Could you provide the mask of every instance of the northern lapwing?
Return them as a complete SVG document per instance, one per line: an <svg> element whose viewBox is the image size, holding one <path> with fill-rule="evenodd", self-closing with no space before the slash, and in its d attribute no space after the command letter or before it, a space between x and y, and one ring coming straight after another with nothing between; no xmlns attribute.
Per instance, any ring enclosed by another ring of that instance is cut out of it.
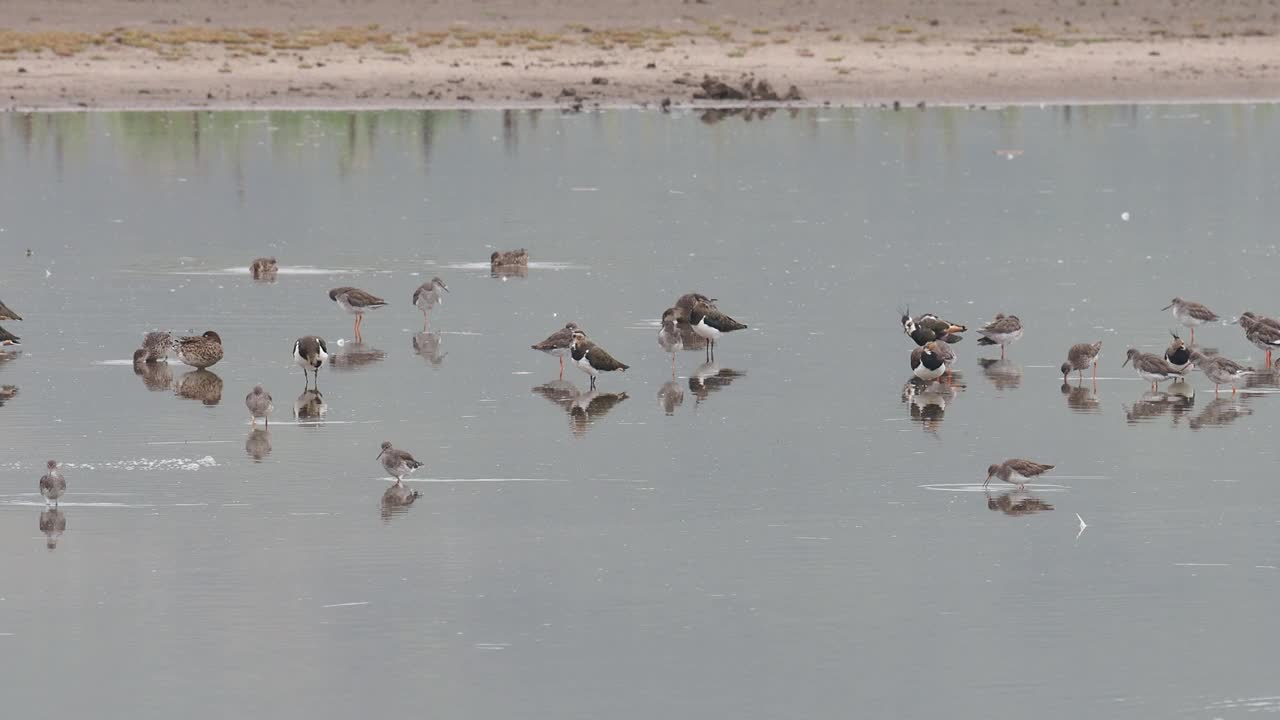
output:
<svg viewBox="0 0 1280 720"><path fill-rule="evenodd" d="M1172 338L1171 343L1164 353L1164 358L1169 365L1182 374L1186 374L1191 368L1192 358L1192 354L1189 348L1180 338L1177 334L1171 332Z"/></svg>
<svg viewBox="0 0 1280 720"><path fill-rule="evenodd" d="M571 357L578 368L590 376L590 388L595 390L598 373L602 372L623 371L627 370L629 366L616 360L603 348L590 341L581 330L574 330L570 351Z"/></svg>
<svg viewBox="0 0 1280 720"><path fill-rule="evenodd" d="M707 354L707 360L714 359L714 346L716 341L723 334L747 328L748 327L720 311L714 306L704 302L700 302L689 312L689 322L695 333L708 341Z"/></svg>
<svg viewBox="0 0 1280 720"><path fill-rule="evenodd" d="M948 368L939 350L938 342L930 342L925 345L911 350L910 363L914 377L929 383L941 377L946 373Z"/></svg>
<svg viewBox="0 0 1280 720"><path fill-rule="evenodd" d="M918 346L922 346L928 342L938 340L951 344L961 341L963 337L959 334L968 330L965 326L942 320L935 315L928 313L913 318L908 310L901 315L901 321L904 331Z"/></svg>
<svg viewBox="0 0 1280 720"><path fill-rule="evenodd" d="M329 358L326 344L323 338L316 336L304 336L296 341L293 350L294 361L304 369L304 388L310 386L309 379L309 374L314 374L316 387L318 391L318 372L321 367Z"/></svg>

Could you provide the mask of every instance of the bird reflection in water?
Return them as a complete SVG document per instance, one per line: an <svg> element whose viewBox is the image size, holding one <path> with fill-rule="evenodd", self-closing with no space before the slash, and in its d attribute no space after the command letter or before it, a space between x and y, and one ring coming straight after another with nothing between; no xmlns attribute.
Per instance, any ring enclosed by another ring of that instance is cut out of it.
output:
<svg viewBox="0 0 1280 720"><path fill-rule="evenodd" d="M389 522L394 515L404 514L415 501L423 495L420 491L410 489L400 480L396 480L384 493L380 501L381 516L384 522Z"/></svg>
<svg viewBox="0 0 1280 720"><path fill-rule="evenodd" d="M1100 412L1100 406L1096 391L1096 386L1090 388L1081 383L1074 386L1068 383L1064 382L1059 389L1065 397L1069 409L1075 412L1089 414L1095 414Z"/></svg>
<svg viewBox="0 0 1280 720"><path fill-rule="evenodd" d="M1253 411L1246 406L1245 396L1238 396L1233 398L1223 397L1216 398L1208 403L1200 413L1190 418L1189 425L1192 430L1198 430L1204 427L1225 426L1244 416L1251 415Z"/></svg>
<svg viewBox="0 0 1280 720"><path fill-rule="evenodd" d="M953 401L966 387L959 372L953 372L953 378L948 382L927 382L914 377L905 384L901 396L903 402L908 404L911 419L920 422L924 430L931 433L936 432L942 422L948 402Z"/></svg>
<svg viewBox="0 0 1280 720"><path fill-rule="evenodd" d="M1020 386L1023 375L1022 367L1007 359L978 358L978 362L984 374L995 386L997 390L1015 389Z"/></svg>
<svg viewBox="0 0 1280 720"><path fill-rule="evenodd" d="M328 408L321 394L318 390L311 388L299 395L294 404L294 418L298 421L321 421Z"/></svg>
<svg viewBox="0 0 1280 720"><path fill-rule="evenodd" d="M988 494L987 499L987 506L989 510L1001 512L1006 515L1013 517L1019 517L1054 510L1054 505L1035 497L1018 491L1011 491L994 497Z"/></svg>
<svg viewBox="0 0 1280 720"><path fill-rule="evenodd" d="M1181 379L1170 384L1165 391L1147 391L1130 406L1125 409L1127 423L1132 424L1148 421L1167 414L1172 416L1173 423L1177 424L1180 418L1187 413L1194 404L1195 398L1195 391L1193 386Z"/></svg>
<svg viewBox="0 0 1280 720"><path fill-rule="evenodd" d="M571 430L575 436L583 436L592 424L601 419L611 408L629 397L627 393L602 393L597 390L592 390L586 393L581 392L576 385L568 381L556 380L532 388L532 392L540 395L563 408L569 414Z"/></svg>
<svg viewBox="0 0 1280 720"><path fill-rule="evenodd" d="M426 361L434 368L439 368L448 353L440 353L441 334L434 332L424 332L413 335L412 344L413 351Z"/></svg>
<svg viewBox="0 0 1280 720"><path fill-rule="evenodd" d="M1280 376L1275 369L1266 368L1268 369L1257 369L1251 374L1245 376L1242 390L1255 389L1260 389L1275 390L1280 389Z"/></svg>
<svg viewBox="0 0 1280 720"><path fill-rule="evenodd" d="M312 388L304 390L293 403L293 420L323 420L325 415L329 410L329 406L324 404L324 396L320 394L319 389Z"/></svg>
<svg viewBox="0 0 1280 720"><path fill-rule="evenodd" d="M269 430L263 429L252 429L246 440L245 447L246 454L256 462L260 462L266 458L272 451L271 438Z"/></svg>
<svg viewBox="0 0 1280 720"><path fill-rule="evenodd" d="M132 368L136 376L140 377L145 387L151 391L167 391L172 386L173 380L172 370L167 362L146 362L144 358L140 358L139 354L145 355L145 350L139 349L134 355Z"/></svg>
<svg viewBox="0 0 1280 720"><path fill-rule="evenodd" d="M14 398L18 393L18 387L13 385L4 385L0 387L0 407L3 407L6 402Z"/></svg>
<svg viewBox="0 0 1280 720"><path fill-rule="evenodd" d="M667 416L673 415L676 408L683 404L684 397L684 393L679 383L673 380L665 383L661 386L657 394L658 401Z"/></svg>
<svg viewBox="0 0 1280 720"><path fill-rule="evenodd" d="M528 278L529 269L527 265L496 265L491 267L491 277L499 279L522 278Z"/></svg>
<svg viewBox="0 0 1280 720"><path fill-rule="evenodd" d="M174 384L174 391L178 396L189 399L198 400L207 406L215 406L220 402L223 389L223 380L216 374L206 369L201 369L186 373L176 380Z"/></svg>
<svg viewBox="0 0 1280 720"><path fill-rule="evenodd" d="M735 379L745 376L745 372L720 367L716 361L712 360L699 365L691 374L688 381L689 390L695 395L695 406L700 404L707 399L712 392L718 391L731 384Z"/></svg>
<svg viewBox="0 0 1280 720"><path fill-rule="evenodd" d="M345 346L342 352L328 356L331 369L338 371L355 370L368 365L379 363L385 359L386 353L378 349L366 346L362 343L353 343Z"/></svg>
<svg viewBox="0 0 1280 720"><path fill-rule="evenodd" d="M56 549L58 541L66 530L66 519L62 510L56 508L41 511L39 518L39 528L46 538L46 547L50 550Z"/></svg>

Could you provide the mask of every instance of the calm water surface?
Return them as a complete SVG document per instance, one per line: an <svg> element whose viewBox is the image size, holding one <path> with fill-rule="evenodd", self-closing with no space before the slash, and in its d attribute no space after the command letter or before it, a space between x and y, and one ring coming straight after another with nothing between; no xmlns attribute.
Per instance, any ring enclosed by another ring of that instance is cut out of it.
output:
<svg viewBox="0 0 1280 720"><path fill-rule="evenodd" d="M0 298L27 319L4 323L24 344L0 362L0 384L18 388L0 407L0 669L12 717L612 717L1236 717L1280 707L1274 664L1280 579L1277 383L1268 375L1216 400L1204 376L1157 394L1121 364L1126 346L1161 352L1174 319L1159 310L1176 294L1206 303L1228 319L1247 309L1277 315L1280 116L1273 107L1173 107L801 112L748 120L637 112L10 114L0 116ZM913 388L897 311L905 305L976 327L999 311L1019 314L1028 330L1003 363L965 338L953 387ZM675 380L654 336L662 309L697 289L751 328L723 339L712 367L698 351L679 355ZM138 377L127 361L146 329L221 333L228 355L205 375L175 363ZM572 319L632 370L603 376L591 397L586 376L528 347ZM405 513L383 514L378 444L387 439L428 463L413 483L425 496ZM1015 454L1059 466L1027 495L980 491L986 465ZM65 533L48 550L35 485L49 456L66 462ZM323 415L290 360L293 340L311 332L327 338L339 361L320 373ZM1057 369L1072 342L1104 340L1099 383L1063 388ZM391 301L364 321L362 347L326 290L354 284ZM1237 359L1262 363L1237 326L1203 326L1196 339ZM411 291L435 274L452 288L424 334ZM527 277L491 278L488 253L524 245L535 259ZM242 398L259 381L276 399L270 432L251 432ZM244 268L260 254L275 254L283 267L275 283L255 283Z"/></svg>

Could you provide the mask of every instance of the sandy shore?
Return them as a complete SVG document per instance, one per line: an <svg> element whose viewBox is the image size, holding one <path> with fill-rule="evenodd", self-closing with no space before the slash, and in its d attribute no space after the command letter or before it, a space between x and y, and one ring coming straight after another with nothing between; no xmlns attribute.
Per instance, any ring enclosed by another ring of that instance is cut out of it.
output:
<svg viewBox="0 0 1280 720"><path fill-rule="evenodd" d="M1043 0L887 1L669 0L653 3L490 0L6 0L0 33L0 102L7 108L309 107L604 106L695 102L704 76L716 76L736 92L750 78L765 80L782 99L793 85L805 103L852 105L889 103L966 104L1280 99L1280 9L1275 0Z"/></svg>

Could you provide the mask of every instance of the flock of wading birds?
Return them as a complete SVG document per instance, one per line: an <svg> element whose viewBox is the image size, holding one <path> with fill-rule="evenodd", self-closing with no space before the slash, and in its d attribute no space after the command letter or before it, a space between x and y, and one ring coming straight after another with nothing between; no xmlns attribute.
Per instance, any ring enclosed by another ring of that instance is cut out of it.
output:
<svg viewBox="0 0 1280 720"><path fill-rule="evenodd" d="M1122 366L1132 365L1138 376L1151 383L1154 391L1161 382L1183 378L1194 368L1199 368L1214 385L1216 394L1221 385L1231 385L1232 393L1236 392L1235 383L1258 371L1217 354L1205 353L1195 347L1195 328L1200 325L1220 321L1219 316L1200 303L1175 298L1163 310L1170 310L1177 321L1191 330L1190 343L1186 343L1175 333L1163 356L1129 348ZM913 375L924 383L946 382L956 357L950 345L961 341L965 326L949 322L929 313L913 317L908 310L901 317L903 330L917 345L909 357ZM1265 352L1268 371L1272 368L1272 349L1280 349L1280 320L1245 311L1234 323L1243 327L1246 339ZM988 467L984 488L995 478L1016 485L1019 490L1025 490L1025 483L1044 474L1055 466L1020 458L1011 458ZM989 346L1000 345L1003 360L1006 346L1023 337L1023 325L1017 316L998 314L991 322L978 329L978 345ZM1083 382L1083 370L1091 368L1095 384L1102 341L1072 345L1061 368L1064 384L1073 371Z"/></svg>
<svg viewBox="0 0 1280 720"><path fill-rule="evenodd" d="M723 334L747 328L715 307L716 300L696 292L680 296L663 314L657 341L672 357L673 375L676 353L686 348L705 347L708 360L714 357L714 342ZM218 332L209 330L198 336L174 337L167 331L147 332L142 345L133 354L134 367L166 362L171 352L183 363L202 371L219 362L225 354ZM613 358L604 348L594 343L576 323L570 322L531 348L559 358L562 379L565 356L590 377L590 387L594 391L599 373L627 370L629 366ZM384 492L382 502L385 508L411 505L422 493L406 488L402 478L423 465L410 453L383 441L377 460L396 481ZM303 368L306 387L318 396L318 372L330 357L325 339L311 335L298 338L293 347L293 360ZM359 288L344 286L329 290L329 299L354 316L355 342L362 342L361 326L364 313L387 306L387 301ZM449 287L437 276L415 289L411 302L423 313L425 329L431 310L442 301ZM491 254L491 271L496 275L525 275L529 261L526 249ZM39 492L55 508L68 487L56 460L48 460L46 474L39 479ZM244 402L254 425L259 417L269 426L269 415L274 409L270 393L259 383L247 395ZM273 280L279 268L275 257L254 259L249 272L256 280ZM19 338L0 327L0 345L19 345ZM22 321L22 317L0 302L0 319Z"/></svg>

